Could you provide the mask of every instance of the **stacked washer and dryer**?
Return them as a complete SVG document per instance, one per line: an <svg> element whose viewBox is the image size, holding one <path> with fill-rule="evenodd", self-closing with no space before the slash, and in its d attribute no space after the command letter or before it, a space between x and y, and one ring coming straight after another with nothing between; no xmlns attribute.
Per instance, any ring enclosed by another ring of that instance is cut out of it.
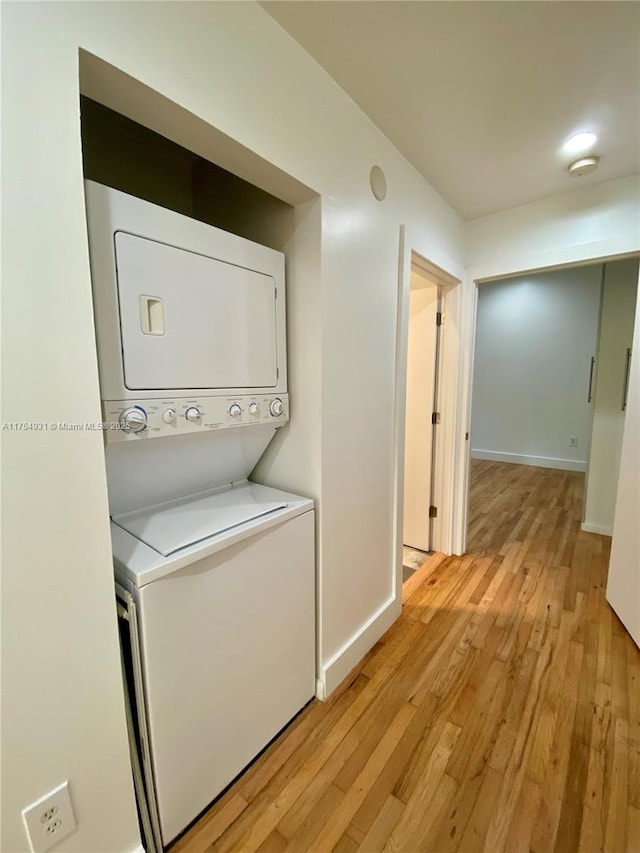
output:
<svg viewBox="0 0 640 853"><path fill-rule="evenodd" d="M85 187L103 418L108 425L105 448L111 528L132 761L140 818L147 851L163 849L187 827L314 695L315 686L314 517L313 501L249 481L248 477L275 434L288 420L284 259L281 253L88 180Z"/></svg>

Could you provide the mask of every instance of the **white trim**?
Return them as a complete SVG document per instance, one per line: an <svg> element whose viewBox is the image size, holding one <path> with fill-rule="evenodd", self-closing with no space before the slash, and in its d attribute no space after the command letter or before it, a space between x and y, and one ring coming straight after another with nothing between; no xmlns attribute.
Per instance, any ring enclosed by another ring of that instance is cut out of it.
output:
<svg viewBox="0 0 640 853"><path fill-rule="evenodd" d="M440 432L436 444L434 501L439 510L434 527L434 538L431 544L432 549L449 555L457 553L454 548L455 504L455 480L457 435L460 429L458 416L457 385L460 361L459 342L462 317L463 286L461 280L442 288L443 310L446 316L442 331L440 350L439 383L439 402L438 406L441 416Z"/></svg>
<svg viewBox="0 0 640 853"><path fill-rule="evenodd" d="M586 461L573 460L550 457L534 456L505 452L501 452L479 449L471 449L471 459L488 460L539 467L581 472L585 472L587 465Z"/></svg>
<svg viewBox="0 0 640 853"><path fill-rule="evenodd" d="M327 698L362 659L371 648L396 620L400 614L402 607L402 602L394 594L378 610L323 667L317 683L317 692L318 698Z"/></svg>
<svg viewBox="0 0 640 853"><path fill-rule="evenodd" d="M409 289L406 284L407 276L407 263L410 267L410 251L406 247L406 226L400 225L396 320L395 378L393 441L393 485L392 548L392 571L394 575L391 584L397 600L402 601L403 566L402 547L404 516L404 475L406 384L407 365L408 323L404 325L404 318L408 315ZM402 376L406 377L403 384Z"/></svg>
<svg viewBox="0 0 640 853"><path fill-rule="evenodd" d="M612 537L613 533L613 529L611 525L606 525L592 524L585 521L581 526L581 530L585 532L593 533L607 536Z"/></svg>
<svg viewBox="0 0 640 853"><path fill-rule="evenodd" d="M141 844L130 853L146 853L146 851L143 845Z"/></svg>
<svg viewBox="0 0 640 853"><path fill-rule="evenodd" d="M449 257L442 256L437 246L432 245L424 233L402 225L400 229L400 240L397 311L393 454L394 464L393 553L396 575L396 595L401 598L402 576L402 545L404 478L404 445L410 277L412 262L429 273L441 288L446 320L442 335L440 354L440 397L439 406L442 430L436 446L436 477L434 498L438 507L438 518L434 530L433 549L448 554L453 553L456 494L453 472L456 467L456 433L459 428L458 416L460 409L456 394L460 372L460 328L464 318L462 307L464 269Z"/></svg>

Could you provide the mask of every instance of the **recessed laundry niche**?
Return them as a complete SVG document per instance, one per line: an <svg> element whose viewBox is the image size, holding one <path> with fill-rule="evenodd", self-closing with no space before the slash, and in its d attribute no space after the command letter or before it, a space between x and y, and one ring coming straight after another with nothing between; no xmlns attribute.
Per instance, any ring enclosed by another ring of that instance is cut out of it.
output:
<svg viewBox="0 0 640 853"><path fill-rule="evenodd" d="M283 251L294 228L294 210L293 206L135 121L86 96L81 96L81 123L84 177L278 250Z"/></svg>
<svg viewBox="0 0 640 853"><path fill-rule="evenodd" d="M252 473L264 483L319 499L320 492L320 459L321 263L321 198L310 186L215 126L215 95L207 117L191 111L95 55L81 49L79 56L79 87L84 177L280 251L285 255L289 395L292 403L290 422L280 430Z"/></svg>

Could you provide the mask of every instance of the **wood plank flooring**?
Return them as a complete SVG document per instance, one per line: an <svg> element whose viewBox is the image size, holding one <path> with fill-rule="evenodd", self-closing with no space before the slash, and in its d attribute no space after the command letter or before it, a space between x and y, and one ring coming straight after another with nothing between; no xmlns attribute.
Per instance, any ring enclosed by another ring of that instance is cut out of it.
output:
<svg viewBox="0 0 640 853"><path fill-rule="evenodd" d="M171 849L171 853L214 851L393 853L464 851L619 853L640 851L640 654L604 598L610 539L580 531L584 474L480 461L472 466L469 552L463 557L434 556L404 585L404 613L328 703L313 702L231 788Z"/></svg>

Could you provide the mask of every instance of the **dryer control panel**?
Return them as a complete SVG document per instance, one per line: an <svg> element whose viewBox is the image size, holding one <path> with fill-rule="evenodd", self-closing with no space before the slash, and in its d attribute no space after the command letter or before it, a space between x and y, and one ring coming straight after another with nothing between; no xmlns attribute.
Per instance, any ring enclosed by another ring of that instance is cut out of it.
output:
<svg viewBox="0 0 640 853"><path fill-rule="evenodd" d="M289 419L288 394L261 395L254 396L178 398L108 401L103 401L103 415L108 427L105 434L107 442L146 439L181 434L191 434L199 432L264 424L277 427L284 425Z"/></svg>

